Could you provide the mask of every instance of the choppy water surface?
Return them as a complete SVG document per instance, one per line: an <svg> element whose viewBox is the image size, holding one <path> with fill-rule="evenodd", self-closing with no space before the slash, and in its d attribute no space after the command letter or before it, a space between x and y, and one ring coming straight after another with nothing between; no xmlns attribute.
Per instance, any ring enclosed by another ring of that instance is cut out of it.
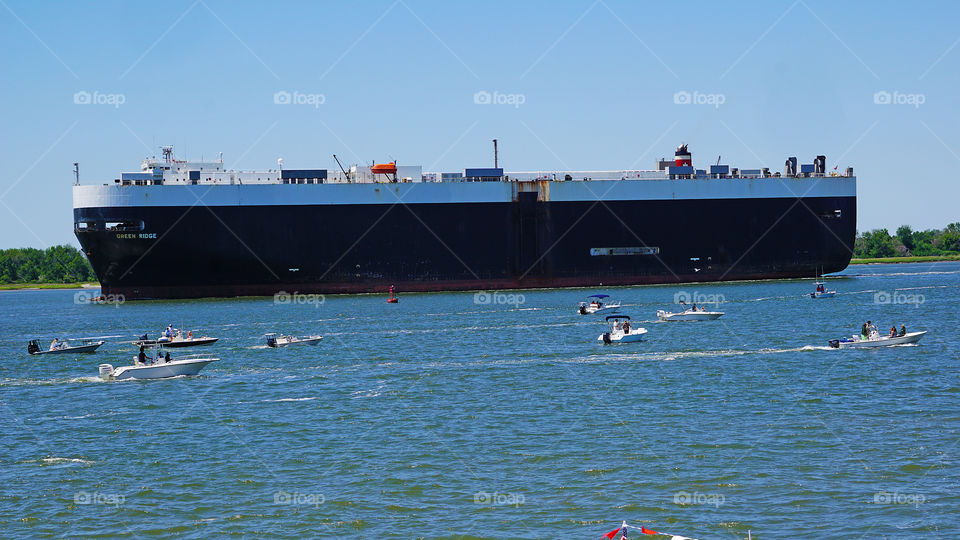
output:
<svg viewBox="0 0 960 540"><path fill-rule="evenodd" d="M650 335L646 344L600 346L601 318L576 315L575 306L587 290L519 291L478 298L472 293L404 294L399 305L387 305L382 296L334 296L319 305L256 299L129 303L118 307L74 304L74 291L0 292L0 526L4 536L119 535L377 536L596 538L623 521L700 538L784 537L958 537L960 533L960 338L960 263L852 267L830 283L842 292L836 299L804 299L812 280L606 289ZM221 337L218 344L203 349L223 358L196 377L162 381L102 383L97 376L98 363L126 364L136 350L121 342L170 324ZM931 332L917 345L877 350L830 350L826 340L855 332L864 319ZM670 307L676 293L723 297L725 318L708 323L657 323L655 310ZM24 352L28 338L112 336L96 355L31 357ZM263 348L263 333L324 334L320 347Z"/></svg>

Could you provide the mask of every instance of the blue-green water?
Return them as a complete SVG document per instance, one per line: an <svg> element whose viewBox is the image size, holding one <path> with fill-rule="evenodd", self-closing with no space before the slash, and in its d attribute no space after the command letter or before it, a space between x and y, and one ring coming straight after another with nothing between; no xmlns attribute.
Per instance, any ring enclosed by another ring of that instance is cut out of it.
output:
<svg viewBox="0 0 960 540"><path fill-rule="evenodd" d="M404 294L399 305L387 305L382 296L334 296L319 306L260 299L128 303L118 307L74 304L75 291L0 292L0 536L112 535L146 537L176 534L201 538L225 535L263 536L597 538L622 521L699 538L792 538L960 536L960 339L960 263L852 267L829 283L842 293L836 299L803 299L812 280L608 289L650 334L647 343L604 346L595 341L603 329L600 319L574 313L583 290L516 291L522 304L476 303L474 293ZM172 324L222 338L204 350L223 358L196 377L160 381L103 383L97 377L98 363L126 364L135 351L120 341ZM918 345L868 351L827 349L827 339L854 333L864 319L930 332ZM722 320L704 323L654 323L656 309L670 307L677 292L725 297ZM95 356L29 357L24 350L28 338L112 336ZM325 335L321 346L274 350L262 347L264 332ZM881 291L894 294L891 303L874 302Z"/></svg>

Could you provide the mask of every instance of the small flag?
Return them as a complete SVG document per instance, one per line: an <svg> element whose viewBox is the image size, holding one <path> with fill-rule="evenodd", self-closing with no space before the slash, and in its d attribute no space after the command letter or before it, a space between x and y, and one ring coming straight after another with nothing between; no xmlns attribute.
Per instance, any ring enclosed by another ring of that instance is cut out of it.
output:
<svg viewBox="0 0 960 540"><path fill-rule="evenodd" d="M838 169L838 165L836 166L835 166L833 170L837 170Z"/></svg>
<svg viewBox="0 0 960 540"><path fill-rule="evenodd" d="M644 534L650 535L654 535L661 534L656 531L652 530L651 530L641 526L641 532Z"/></svg>
<svg viewBox="0 0 960 540"><path fill-rule="evenodd" d="M622 527L618 527L618 528L602 536L602 538L605 538L609 540L612 540L616 534L620 532L621 528Z"/></svg>

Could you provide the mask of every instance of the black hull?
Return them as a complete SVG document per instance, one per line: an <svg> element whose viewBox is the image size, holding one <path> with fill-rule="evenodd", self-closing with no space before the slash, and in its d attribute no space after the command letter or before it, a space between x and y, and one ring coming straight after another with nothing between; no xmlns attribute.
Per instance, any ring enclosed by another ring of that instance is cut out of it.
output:
<svg viewBox="0 0 960 540"><path fill-rule="evenodd" d="M850 262L856 231L856 197L837 197L579 202L542 202L522 197L515 203L464 203L182 207L86 207L73 210L76 222L98 223L96 230L76 232L106 294L123 295L126 299L264 295L279 293L351 293L384 292L393 284L400 291L423 291L604 286L806 277L843 270ZM591 255L591 248L656 247L658 254ZM144 232L126 233L104 231L103 222L144 221Z"/></svg>

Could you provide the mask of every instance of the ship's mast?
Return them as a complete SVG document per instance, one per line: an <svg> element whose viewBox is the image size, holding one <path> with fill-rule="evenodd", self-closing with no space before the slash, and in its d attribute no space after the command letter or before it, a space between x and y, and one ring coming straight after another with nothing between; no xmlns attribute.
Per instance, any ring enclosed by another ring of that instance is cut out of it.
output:
<svg viewBox="0 0 960 540"><path fill-rule="evenodd" d="M498 142L497 138L492 140L494 147L494 168L498 168Z"/></svg>
<svg viewBox="0 0 960 540"><path fill-rule="evenodd" d="M73 165L74 165L75 185L79 185L79 170L78 163L74 161Z"/></svg>

